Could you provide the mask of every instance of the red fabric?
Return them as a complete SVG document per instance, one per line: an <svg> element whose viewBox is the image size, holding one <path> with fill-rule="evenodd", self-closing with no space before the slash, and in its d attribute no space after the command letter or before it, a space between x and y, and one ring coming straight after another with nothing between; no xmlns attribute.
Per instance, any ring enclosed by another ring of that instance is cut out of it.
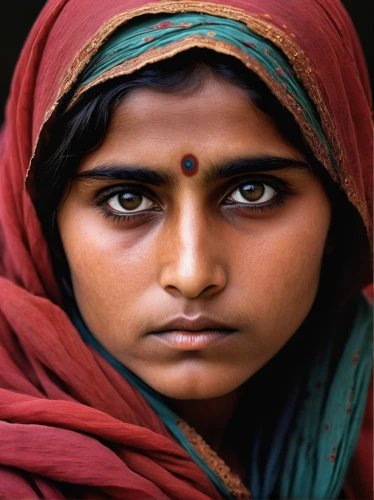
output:
<svg viewBox="0 0 374 500"><path fill-rule="evenodd" d="M99 355L84 344L61 307L61 298L52 271L47 247L30 198L24 186L25 176L37 137L47 112L56 100L63 76L81 47L114 15L147 3L140 0L53 0L48 2L38 19L21 54L13 81L0 148L0 367L0 498L108 498L144 499L149 498L179 498L195 500L220 497L208 478L173 439L143 398ZM336 135L326 128L330 141L340 141L344 155L339 160L339 168L350 174L365 212L370 214L372 201L371 174L372 150L369 83L360 47L351 22L337 0L286 0L224 0L224 4L239 7L286 32L304 51L327 110L336 128ZM347 488L350 498L372 498L372 437L372 414L367 411L352 469L347 478ZM370 277L356 272L356 281L347 276L347 292L369 283ZM358 244L353 267L357 269L363 258ZM156 2L161 8L168 3Z"/></svg>

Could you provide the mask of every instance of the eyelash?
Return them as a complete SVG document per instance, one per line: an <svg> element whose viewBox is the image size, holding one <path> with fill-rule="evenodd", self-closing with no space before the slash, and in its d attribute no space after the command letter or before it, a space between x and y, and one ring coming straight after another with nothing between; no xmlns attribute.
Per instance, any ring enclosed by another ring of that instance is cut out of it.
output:
<svg viewBox="0 0 374 500"><path fill-rule="evenodd" d="M111 198L117 195L128 192L138 194L152 200L155 198L151 191L139 189L139 187L135 185L121 185L119 186L114 186L108 189L104 189L93 201L94 206L100 209L105 220L110 219L116 224L145 220L149 217L149 210L146 212L135 212L131 214L117 214L104 207L104 204ZM157 209L153 209L152 212L157 212Z"/></svg>
<svg viewBox="0 0 374 500"><path fill-rule="evenodd" d="M283 206L287 197L292 196L292 191L286 182L278 178L271 176L265 177L253 177L240 180L240 182L236 184L234 188L231 188L229 194L225 195L225 199L232 195L236 190L248 184L262 184L271 187L276 193L274 197L268 202L261 204L243 204L232 202L226 204L226 206L233 206L253 212L263 212Z"/></svg>
<svg viewBox="0 0 374 500"><path fill-rule="evenodd" d="M251 178L243 179L233 187L231 187L229 192L225 195L224 200L226 200L238 189L248 184L265 184L275 190L276 194L271 201L263 204L255 204L251 205L234 202L229 202L224 205L234 207L254 212L265 212L283 206L286 198L292 194L291 190L285 182L275 177L268 176L267 178ZM102 213L105 220L109 219L118 224L146 220L149 218L149 212L157 212L160 211L156 209L140 212L135 212L131 214L117 214L107 209L103 206L108 200L114 196L127 192L135 193L154 201L155 196L151 191L140 189L135 185L120 185L103 190L95 199L93 203Z"/></svg>
<svg viewBox="0 0 374 500"><path fill-rule="evenodd" d="M149 217L149 213L143 212L134 213L130 215L125 214L121 214L121 215L104 210L103 212L103 216L105 220L109 219L118 224L122 223L139 221L141 220L145 220Z"/></svg>

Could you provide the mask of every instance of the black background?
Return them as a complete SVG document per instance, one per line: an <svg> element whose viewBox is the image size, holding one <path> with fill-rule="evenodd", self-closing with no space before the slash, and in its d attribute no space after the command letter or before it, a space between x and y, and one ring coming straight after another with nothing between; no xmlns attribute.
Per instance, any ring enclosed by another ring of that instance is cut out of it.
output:
<svg viewBox="0 0 374 500"><path fill-rule="evenodd" d="M26 36L39 12L46 0L0 0L1 38L1 54L0 58L1 64L0 93L0 123L3 119L3 111L14 67ZM373 31L373 17L368 10L369 5L372 5L373 0L343 0L343 3L347 9L354 23L359 34L369 68L370 77L373 86L374 77L373 73L374 63L374 52L372 40L369 41ZM299 0L302 2L307 2L310 0Z"/></svg>

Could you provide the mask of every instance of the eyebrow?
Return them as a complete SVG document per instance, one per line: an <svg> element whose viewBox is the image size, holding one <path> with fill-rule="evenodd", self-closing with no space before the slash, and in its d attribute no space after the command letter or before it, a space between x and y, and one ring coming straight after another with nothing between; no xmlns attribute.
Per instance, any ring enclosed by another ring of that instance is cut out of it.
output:
<svg viewBox="0 0 374 500"><path fill-rule="evenodd" d="M213 164L210 172L204 172L203 177L205 183L209 184L221 179L227 178L236 175L248 173L257 173L269 171L293 171L301 169L306 169L311 170L310 164L302 160L285 157L271 156L258 156L256 157L241 158L231 162L217 165ZM135 181L152 185L159 187L172 184L173 178L170 174L161 170L144 167L134 167L133 165L117 164L110 164L100 165L76 175L76 180L124 180Z"/></svg>
<svg viewBox="0 0 374 500"><path fill-rule="evenodd" d="M205 181L208 183L221 179L231 177L235 175L249 173L258 173L270 171L292 171L304 169L311 171L310 165L305 161L288 157L270 156L257 156L259 157L241 158L232 162L221 165L212 165L212 169L208 172L205 173Z"/></svg>

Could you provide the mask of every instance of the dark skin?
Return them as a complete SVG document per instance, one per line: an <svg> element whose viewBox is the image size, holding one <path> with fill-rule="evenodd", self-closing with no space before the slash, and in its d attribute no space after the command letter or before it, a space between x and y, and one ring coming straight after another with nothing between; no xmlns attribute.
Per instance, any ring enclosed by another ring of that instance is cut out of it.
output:
<svg viewBox="0 0 374 500"><path fill-rule="evenodd" d="M168 398L170 403L240 475L242 470L235 450L228 448L225 436L238 402L240 387L274 356L298 329L310 311L316 295L331 215L330 203L321 182L312 174L302 154L287 141L268 116L259 111L249 99L245 91L212 75L198 93L167 94L148 89L135 90L115 109L107 136L100 148L83 159L68 195L58 212L58 225L71 272L75 296L82 315L91 332L111 354L157 391ZM203 316L227 326L223 333L206 325L197 332L173 326L170 337L160 335L166 321L178 318L197 320ZM194 155L198 161L198 171L192 176L182 175L181 162L184 155Z"/></svg>

